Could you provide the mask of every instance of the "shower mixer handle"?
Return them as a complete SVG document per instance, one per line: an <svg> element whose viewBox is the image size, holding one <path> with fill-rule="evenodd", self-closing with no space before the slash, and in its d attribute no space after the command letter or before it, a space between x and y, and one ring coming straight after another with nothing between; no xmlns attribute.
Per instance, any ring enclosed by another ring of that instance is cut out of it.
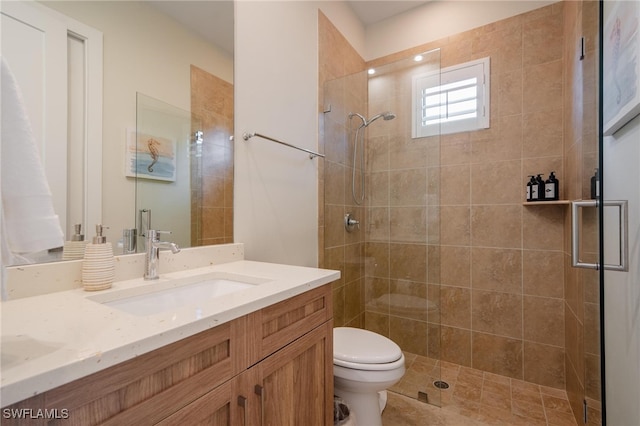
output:
<svg viewBox="0 0 640 426"><path fill-rule="evenodd" d="M345 228L347 232L352 232L354 228L360 229L360 223L358 220L354 219L352 214L351 213L347 213L344 218L344 222Z"/></svg>

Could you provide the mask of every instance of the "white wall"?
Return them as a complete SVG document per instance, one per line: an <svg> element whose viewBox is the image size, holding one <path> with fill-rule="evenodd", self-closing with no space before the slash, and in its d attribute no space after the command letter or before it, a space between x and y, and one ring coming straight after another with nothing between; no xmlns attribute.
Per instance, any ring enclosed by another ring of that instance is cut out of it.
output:
<svg viewBox="0 0 640 426"><path fill-rule="evenodd" d="M362 44L364 31L348 6L343 2L257 1L236 2L235 45L235 124L234 239L245 244L246 259L317 267L318 261L318 167L321 159L310 160L306 153L255 137L246 142L242 140L242 132L256 132L314 151L318 150L318 8L319 6L340 30Z"/></svg>
<svg viewBox="0 0 640 426"><path fill-rule="evenodd" d="M255 137L246 142L242 138L243 132L257 132L311 150L318 150L317 88L318 84L317 10L313 2L243 2L236 2L235 49L235 154L234 177L234 239L245 244L246 259L309 266L317 266L318 199L317 168L320 159L310 160L306 153Z"/></svg>
<svg viewBox="0 0 640 426"><path fill-rule="evenodd" d="M136 92L140 92L186 110L190 110L190 63L195 65L229 82L233 82L233 58L216 47L208 43L152 7L142 2L120 1L106 1L102 2L78 1L65 2L49 1L44 4L103 32L104 36L103 182L103 223L111 228L105 232L108 240L114 242L119 239L123 228L132 228L135 224L135 181L124 177L125 129L136 127ZM85 230L93 230L93 224L87 224Z"/></svg>
<svg viewBox="0 0 640 426"><path fill-rule="evenodd" d="M607 423L614 426L633 425L640 424L640 233L640 171L638 167L640 163L640 116L638 116L612 137L606 137L604 143L603 188L603 198L611 200L625 199L629 201L629 240L630 268L628 273L605 271L605 326L606 390ZM611 252L616 253L618 249L616 245L617 239L605 233L605 253Z"/></svg>

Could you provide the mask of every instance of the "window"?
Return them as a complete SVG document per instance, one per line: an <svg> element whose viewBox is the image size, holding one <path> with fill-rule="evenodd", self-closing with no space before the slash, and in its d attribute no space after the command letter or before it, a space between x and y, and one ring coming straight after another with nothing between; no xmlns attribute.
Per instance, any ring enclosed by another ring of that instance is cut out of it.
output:
<svg viewBox="0 0 640 426"><path fill-rule="evenodd" d="M481 59L450 67L444 68L439 72L418 75L413 77L413 94L412 137L417 138L442 134L447 134L489 128L490 120L490 58Z"/></svg>

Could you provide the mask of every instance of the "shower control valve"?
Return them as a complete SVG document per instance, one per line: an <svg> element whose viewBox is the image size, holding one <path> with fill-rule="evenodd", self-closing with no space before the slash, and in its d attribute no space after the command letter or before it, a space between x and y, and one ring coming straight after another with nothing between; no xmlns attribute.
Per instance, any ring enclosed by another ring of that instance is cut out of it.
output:
<svg viewBox="0 0 640 426"><path fill-rule="evenodd" d="M360 223L358 220L354 219L352 214L351 213L347 213L344 218L344 222L345 228L347 232L352 232L354 228L360 229Z"/></svg>

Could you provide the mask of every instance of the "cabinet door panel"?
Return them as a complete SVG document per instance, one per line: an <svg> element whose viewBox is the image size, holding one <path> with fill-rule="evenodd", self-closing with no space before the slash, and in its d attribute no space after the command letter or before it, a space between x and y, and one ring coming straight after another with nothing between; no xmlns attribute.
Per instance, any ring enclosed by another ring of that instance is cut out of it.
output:
<svg viewBox="0 0 640 426"><path fill-rule="evenodd" d="M262 396L257 405L261 410L262 426L294 426L302 424L309 426L333 425L332 409L333 395L332 346L332 323L328 322L312 331L290 345L277 352L257 365L262 379Z"/></svg>

